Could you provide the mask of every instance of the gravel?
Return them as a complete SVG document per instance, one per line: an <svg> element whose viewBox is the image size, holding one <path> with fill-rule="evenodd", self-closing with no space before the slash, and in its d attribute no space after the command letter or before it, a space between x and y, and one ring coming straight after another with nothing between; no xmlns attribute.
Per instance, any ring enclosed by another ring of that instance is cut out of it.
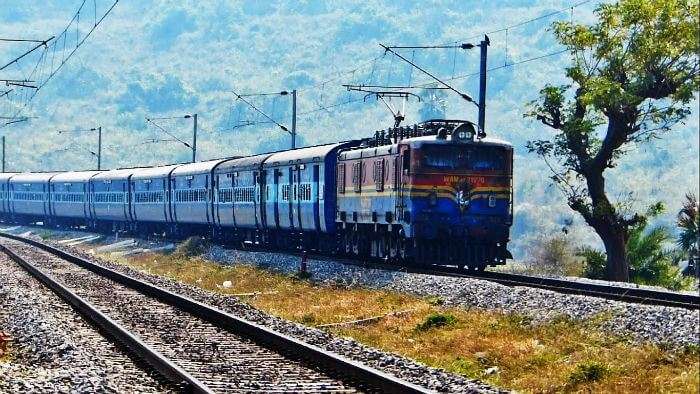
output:
<svg viewBox="0 0 700 394"><path fill-rule="evenodd" d="M51 392L91 393L96 392L114 393L127 391L147 393L174 392L174 388L143 370L92 327L60 299L4 255L0 255L0 327L14 339L10 359L0 363L0 393Z"/></svg>
<svg viewBox="0 0 700 394"><path fill-rule="evenodd" d="M196 300L222 309L240 317L344 356L429 389L441 392L468 393L494 393L503 391L479 381L448 373L442 370L425 366L409 359L366 346L352 339L336 337L322 330L313 328L275 317L242 302L236 297L220 295L169 279L160 276L143 273L119 264L100 259L80 249L57 244L57 246L97 262L105 266L136 278L145 280L153 284L192 298Z"/></svg>
<svg viewBox="0 0 700 394"><path fill-rule="evenodd" d="M232 392L332 392L355 393L356 388L300 362L268 349L172 306L59 258L48 253L26 245L8 241L2 241L9 244L15 252L52 276L120 325L196 378L217 393Z"/></svg>

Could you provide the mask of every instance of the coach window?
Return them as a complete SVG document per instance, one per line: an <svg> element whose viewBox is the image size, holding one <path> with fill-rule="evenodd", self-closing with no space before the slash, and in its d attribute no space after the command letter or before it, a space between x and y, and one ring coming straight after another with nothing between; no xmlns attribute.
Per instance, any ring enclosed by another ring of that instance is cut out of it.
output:
<svg viewBox="0 0 700 394"><path fill-rule="evenodd" d="M352 180L355 192L360 192L361 190L362 176L362 162L357 161L359 162L353 163L352 176Z"/></svg>
<svg viewBox="0 0 700 394"><path fill-rule="evenodd" d="M338 165L337 185L338 193L343 194L345 193L346 181L345 165L346 164L342 163Z"/></svg>
<svg viewBox="0 0 700 394"><path fill-rule="evenodd" d="M373 176L375 183L375 187L376 191L383 191L384 187L384 159L379 159L374 162L374 167Z"/></svg>
<svg viewBox="0 0 700 394"><path fill-rule="evenodd" d="M410 152L409 150L405 150L402 155L402 168L404 173L409 174L410 172Z"/></svg>

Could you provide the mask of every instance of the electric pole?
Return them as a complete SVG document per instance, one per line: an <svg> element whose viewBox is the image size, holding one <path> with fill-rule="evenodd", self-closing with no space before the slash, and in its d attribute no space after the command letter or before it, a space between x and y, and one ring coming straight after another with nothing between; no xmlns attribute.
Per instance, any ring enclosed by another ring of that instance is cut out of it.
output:
<svg viewBox="0 0 700 394"><path fill-rule="evenodd" d="M278 93L265 93L243 94L239 94L234 91L233 92L236 96L236 100L240 100L267 119L270 123L274 123L276 125L282 130L290 134L291 138L291 149L296 149L296 139L297 131L296 133L297 110L297 90L295 89L291 91L292 99L292 121L291 130L285 126L276 121L270 116L262 111L250 102L245 99L245 97L270 96L277 95L286 96L291 95L289 91L285 90ZM248 125L255 124L258 122L248 122Z"/></svg>
<svg viewBox="0 0 700 394"><path fill-rule="evenodd" d="M296 132L297 110L297 91L295 88L292 92L292 124L291 129L292 127L291 134L291 148L294 149L296 148Z"/></svg>
<svg viewBox="0 0 700 394"><path fill-rule="evenodd" d="M194 113L196 114L190 115L186 115L183 117L187 119L192 117L193 121L193 141L191 147L190 145L192 152L192 163L196 162L197 131L198 125L198 114ZM189 144L184 144L187 145Z"/></svg>
<svg viewBox="0 0 700 394"><path fill-rule="evenodd" d="M485 130L485 103L486 89L487 57L487 48L490 43L489 37L485 35L483 40L479 43L480 51L480 88L479 92L478 115L479 136L482 137L486 135Z"/></svg>
<svg viewBox="0 0 700 394"><path fill-rule="evenodd" d="M102 141L102 128L100 125L99 127L95 127L87 129L65 130L59 130L57 134L70 133L97 132L98 136L97 153L89 149L83 147L82 149L86 151L97 158L97 171L101 170Z"/></svg>
<svg viewBox="0 0 700 394"><path fill-rule="evenodd" d="M97 170L100 171L101 169L101 163L102 143L102 128L100 125L98 128L98 141Z"/></svg>
<svg viewBox="0 0 700 394"><path fill-rule="evenodd" d="M196 162L197 137L198 115L195 112L193 122L194 123L193 128L193 148L192 163Z"/></svg>

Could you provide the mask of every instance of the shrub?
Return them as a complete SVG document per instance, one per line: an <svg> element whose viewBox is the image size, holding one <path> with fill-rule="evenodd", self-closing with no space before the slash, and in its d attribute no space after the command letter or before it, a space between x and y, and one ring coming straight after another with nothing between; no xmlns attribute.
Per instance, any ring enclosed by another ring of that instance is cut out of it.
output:
<svg viewBox="0 0 700 394"><path fill-rule="evenodd" d="M312 278L312 274L308 271L299 271L292 276L295 278L301 280L311 279Z"/></svg>
<svg viewBox="0 0 700 394"><path fill-rule="evenodd" d="M450 326L456 324L457 320L453 315L449 314L433 313L426 317L423 323L418 324L416 327L416 331L426 331L430 329L439 327Z"/></svg>
<svg viewBox="0 0 700 394"><path fill-rule="evenodd" d="M558 235L547 238L540 238L529 248L528 253L529 258L525 262L527 273L551 276L581 276L583 269L583 265L581 259L577 256L574 248L565 236Z"/></svg>
<svg viewBox="0 0 700 394"><path fill-rule="evenodd" d="M177 246L174 254L178 256L187 257L192 257L200 255L206 251L206 242L203 237L194 236L188 238Z"/></svg>
<svg viewBox="0 0 700 394"><path fill-rule="evenodd" d="M426 300L430 305L435 306L440 306L444 304L444 299L438 296L430 296L426 298Z"/></svg>
<svg viewBox="0 0 700 394"><path fill-rule="evenodd" d="M684 255L677 250L665 248L673 239L668 227L658 226L647 230L647 220L632 229L626 246L630 269L630 281L635 283L665 287L674 290L689 289L693 283L692 278L682 277L678 264ZM585 247L578 250L577 255L583 258L584 264L584 276L593 279L605 279L606 256L604 252L590 247ZM656 214L653 211L649 216L653 218Z"/></svg>
<svg viewBox="0 0 700 394"><path fill-rule="evenodd" d="M587 246L579 249L576 254L583 259L584 267L583 275L588 278L593 279L605 279L606 271L606 254L599 250Z"/></svg>
<svg viewBox="0 0 700 394"><path fill-rule="evenodd" d="M315 323L316 321L316 319L314 315L310 313L309 313L302 315L301 321L303 324L310 325Z"/></svg>
<svg viewBox="0 0 700 394"><path fill-rule="evenodd" d="M605 364L594 361L577 364L576 369L569 375L569 382L574 385L582 383L596 382L602 379L611 372L609 367Z"/></svg>

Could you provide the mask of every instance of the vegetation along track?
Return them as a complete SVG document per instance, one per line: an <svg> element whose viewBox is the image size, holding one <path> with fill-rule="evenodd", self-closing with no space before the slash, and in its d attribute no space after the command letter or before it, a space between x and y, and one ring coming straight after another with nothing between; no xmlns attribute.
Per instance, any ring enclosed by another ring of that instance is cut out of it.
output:
<svg viewBox="0 0 700 394"><path fill-rule="evenodd" d="M1 236L22 242L9 245L0 245L0 249L44 283L115 339L125 345L167 378L183 385L191 392L345 392L368 391L397 392L423 392L428 391L419 387L363 365L192 300L127 276L34 240L3 234Z"/></svg>

